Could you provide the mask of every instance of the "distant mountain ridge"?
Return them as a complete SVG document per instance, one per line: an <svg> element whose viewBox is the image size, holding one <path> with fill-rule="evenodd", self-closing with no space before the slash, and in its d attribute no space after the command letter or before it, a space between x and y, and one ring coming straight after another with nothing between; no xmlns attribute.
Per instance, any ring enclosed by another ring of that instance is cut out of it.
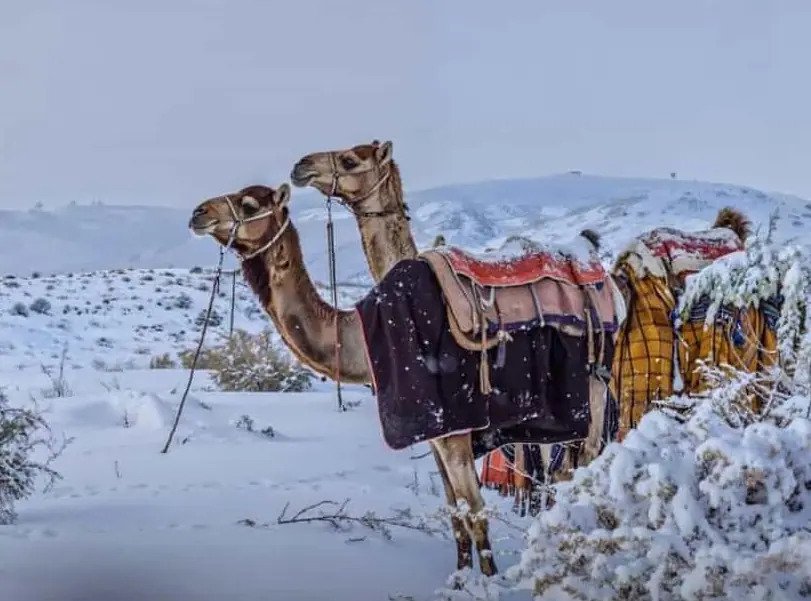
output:
<svg viewBox="0 0 811 601"><path fill-rule="evenodd" d="M778 235L781 240L801 239L811 221L811 201L786 195L772 194L741 186L678 180L635 179L569 174L533 178L489 181L473 184L449 185L405 194L411 210L411 225L419 247L428 246L437 234L443 234L448 243L479 250L500 245L509 235L520 234L551 243L570 239L587 226L599 232L608 248L614 248L647 229L664 225L696 230L709 226L721 206L734 206L745 212L756 226L765 224L773 210L779 214ZM0 211L0 234L6 245L0 257L0 273L22 275L33 272L56 273L121 268L188 267L211 264L217 259L213 241L195 239L186 228L192 205L185 208L104 205L70 205L54 210ZM315 279L326 279L327 270L324 228L326 217L322 199L315 193L295 190L292 203L294 222L300 232L306 259ZM360 283L370 282L354 220L348 212L340 208L335 211L339 278Z"/></svg>

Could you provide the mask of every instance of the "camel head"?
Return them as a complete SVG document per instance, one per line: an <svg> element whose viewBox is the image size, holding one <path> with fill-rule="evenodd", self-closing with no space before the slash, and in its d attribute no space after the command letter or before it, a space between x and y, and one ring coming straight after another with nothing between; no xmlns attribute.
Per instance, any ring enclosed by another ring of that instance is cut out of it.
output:
<svg viewBox="0 0 811 601"><path fill-rule="evenodd" d="M290 187L286 183L275 189L261 185L250 186L237 192L208 199L200 204L194 209L189 224L190 229L198 236L211 235L220 245L227 246L231 239L231 246L244 259L250 258L271 247L289 225L289 218L287 206L290 196Z"/></svg>
<svg viewBox="0 0 811 601"><path fill-rule="evenodd" d="M374 193L388 181L396 176L394 163L392 159L392 143L389 141L381 143L376 140L369 144L358 145L348 149L318 152L307 155L298 161L291 172L291 181L298 187L313 187L325 195L338 197L351 206L373 197L378 198ZM388 207L367 205L363 208L370 211L386 211L395 207Z"/></svg>

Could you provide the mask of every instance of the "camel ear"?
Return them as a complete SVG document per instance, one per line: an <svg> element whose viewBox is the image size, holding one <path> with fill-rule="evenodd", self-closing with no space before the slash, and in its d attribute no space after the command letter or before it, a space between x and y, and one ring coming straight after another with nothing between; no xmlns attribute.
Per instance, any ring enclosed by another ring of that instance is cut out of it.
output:
<svg viewBox="0 0 811 601"><path fill-rule="evenodd" d="M377 162L381 166L386 164L392 160L392 156L393 150L391 141L386 141L378 146L375 151Z"/></svg>
<svg viewBox="0 0 811 601"><path fill-rule="evenodd" d="M283 183L275 192L273 199L274 205L282 207L286 206L289 202L291 193L289 184Z"/></svg>

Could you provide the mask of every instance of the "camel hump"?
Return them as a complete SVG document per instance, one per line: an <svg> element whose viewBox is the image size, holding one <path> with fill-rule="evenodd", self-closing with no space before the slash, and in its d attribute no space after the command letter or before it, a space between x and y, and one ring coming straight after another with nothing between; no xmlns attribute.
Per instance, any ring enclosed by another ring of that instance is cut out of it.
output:
<svg viewBox="0 0 811 601"><path fill-rule="evenodd" d="M601 239L599 234L595 230L591 229L585 229L579 233L583 237L587 240L593 245L596 250L600 250Z"/></svg>
<svg viewBox="0 0 811 601"><path fill-rule="evenodd" d="M726 228L732 230L739 238L744 243L751 231L750 227L751 223L747 217L743 213L736 209L729 207L725 207L720 210L713 225L713 228Z"/></svg>

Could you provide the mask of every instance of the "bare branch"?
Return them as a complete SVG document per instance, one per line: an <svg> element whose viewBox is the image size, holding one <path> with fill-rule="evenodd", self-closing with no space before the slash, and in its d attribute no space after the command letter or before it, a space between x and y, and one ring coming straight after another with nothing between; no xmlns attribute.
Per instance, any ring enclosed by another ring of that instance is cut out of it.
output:
<svg viewBox="0 0 811 601"><path fill-rule="evenodd" d="M360 516L351 515L346 511L351 499L347 498L342 502L330 500L323 500L305 507L289 516L290 502L285 504L275 523L279 525L322 522L328 524L336 530L347 532L353 525L360 525L378 533L387 540L392 540L391 528L399 528L422 532L430 536L445 535L445 529L432 525L428 516L417 517L413 515L410 509L395 510L394 514L389 516L379 516L371 510ZM260 523L247 517L238 523L251 527L270 528L271 523ZM351 538L349 542L359 542L364 538ZM316 511L324 507L335 508L327 511Z"/></svg>

